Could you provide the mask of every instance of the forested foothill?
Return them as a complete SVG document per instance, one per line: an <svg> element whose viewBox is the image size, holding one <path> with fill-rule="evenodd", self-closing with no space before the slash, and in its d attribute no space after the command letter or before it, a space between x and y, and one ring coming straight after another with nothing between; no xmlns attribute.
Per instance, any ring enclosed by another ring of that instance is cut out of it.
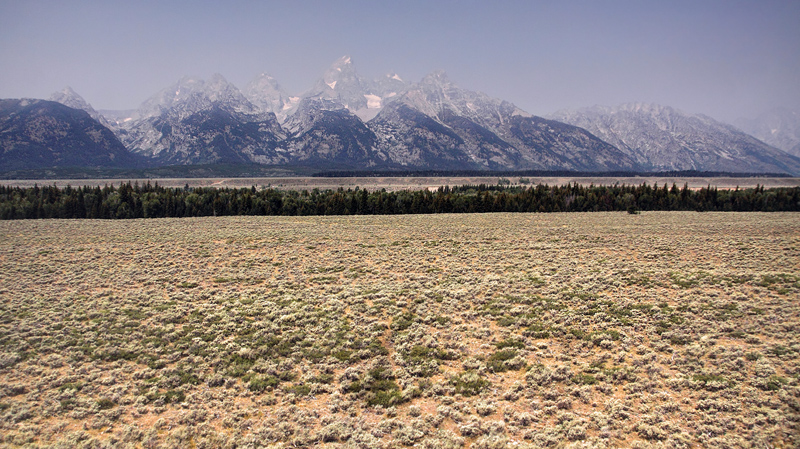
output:
<svg viewBox="0 0 800 449"><path fill-rule="evenodd" d="M685 185L681 189L676 185L582 185L575 183L559 186L515 186L508 183L440 187L436 190L371 190L357 187L353 189L287 191L271 188L230 188L196 187L168 188L147 182L142 185L128 182L104 187L36 186L29 188L0 186L0 219L72 218L118 219L184 217L260 215L369 215L509 212L535 212L666 211L724 211L757 212L800 211L800 187L718 189L711 186L694 190Z"/></svg>

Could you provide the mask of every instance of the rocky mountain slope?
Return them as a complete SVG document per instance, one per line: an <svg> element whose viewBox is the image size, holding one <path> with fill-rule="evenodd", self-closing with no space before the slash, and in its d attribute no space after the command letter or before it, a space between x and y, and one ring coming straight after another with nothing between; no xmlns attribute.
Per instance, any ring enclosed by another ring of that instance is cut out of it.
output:
<svg viewBox="0 0 800 449"><path fill-rule="evenodd" d="M702 115L690 115L666 106L643 104L626 104L614 108L598 106L575 111L560 111L549 118L584 128L629 155L643 170L690 170L744 172L800 173L800 159L765 143L735 128Z"/></svg>
<svg viewBox="0 0 800 449"><path fill-rule="evenodd" d="M385 162L378 154L376 146L377 137L359 117L336 101L317 98L307 98L302 100L295 112L284 125L289 136L281 145L292 160L299 164L330 168L338 167L347 168L370 168Z"/></svg>
<svg viewBox="0 0 800 449"><path fill-rule="evenodd" d="M300 99L298 96L292 96L283 89L273 77L265 73L262 73L250 82L242 92L247 100L264 112L270 112L275 114L277 119L282 122L295 111Z"/></svg>
<svg viewBox="0 0 800 449"><path fill-rule="evenodd" d="M372 119L382 108L399 94L403 92L408 86L397 74L389 74L376 80L367 80L358 74L349 56L344 56L333 63L330 67L308 92L302 94L303 98L314 98L334 100L352 112L364 121Z"/></svg>
<svg viewBox="0 0 800 449"><path fill-rule="evenodd" d="M105 126L110 126L109 121L102 114L97 111L81 96L74 91L71 87L67 86L61 91L53 93L48 100L51 101L57 102L69 107L85 111L93 118Z"/></svg>
<svg viewBox="0 0 800 449"><path fill-rule="evenodd" d="M117 134L128 149L134 153L150 158L160 164L247 163L278 164L288 161L274 150L285 137L274 113L263 111L246 99L242 93L220 75L215 75L208 81L193 78L183 78L173 85L159 92L143 103L133 116L118 122L116 128Z"/></svg>
<svg viewBox="0 0 800 449"><path fill-rule="evenodd" d="M775 172L800 174L800 160L745 133L704 116L684 114L669 107L633 104L612 108L599 107L558 113L548 118L534 116L505 101L459 87L441 71L431 73L417 83L408 83L394 73L370 81L358 74L349 56L336 60L307 93L295 97L283 90L275 79L266 74L259 75L242 91L218 74L208 80L186 77L150 97L135 111L107 113L104 118L69 87L51 98L99 118L97 124L109 127L135 160L139 156L152 165L247 163L351 169L445 169L617 171L686 170L746 172Z"/></svg>
<svg viewBox="0 0 800 449"><path fill-rule="evenodd" d="M410 87L397 99L384 108L369 125L381 139L380 146L391 160L410 166L423 166L429 159L451 167L493 169L539 169L604 170L637 169L634 161L620 151L580 128L530 115L509 102L492 98L482 93L461 89L449 80L444 72L438 71L427 76L419 83Z"/></svg>
<svg viewBox="0 0 800 449"><path fill-rule="evenodd" d="M754 136L768 144L800 158L800 111L784 108L776 108L765 113L754 119L743 119L737 120L734 124L747 133Z"/></svg>
<svg viewBox="0 0 800 449"><path fill-rule="evenodd" d="M102 125L85 111L65 106L57 102L42 100L16 99L0 100L0 170L10 170L61 167L136 167L142 165L145 161L127 151L110 129Z"/></svg>

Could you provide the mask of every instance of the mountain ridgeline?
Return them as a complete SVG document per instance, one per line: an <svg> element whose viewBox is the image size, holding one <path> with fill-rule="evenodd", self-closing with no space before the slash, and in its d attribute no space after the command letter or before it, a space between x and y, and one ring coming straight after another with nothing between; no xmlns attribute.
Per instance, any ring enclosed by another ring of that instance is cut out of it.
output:
<svg viewBox="0 0 800 449"><path fill-rule="evenodd" d="M50 100L4 100L0 115L0 170L40 169L54 167L117 167L213 164L255 164L304 167L320 170L564 170L581 172L685 170L800 174L800 159L736 129L704 116L688 115L667 107L634 105L558 113L548 119L532 115L510 103L458 87L441 71L433 72L417 83L408 83L395 73L372 80L364 79L356 71L349 56L337 60L306 93L290 96L270 75L260 74L241 91L218 74L207 80L186 77L149 98L135 111L97 111L69 87L53 95ZM38 104L36 114L29 108Z"/></svg>

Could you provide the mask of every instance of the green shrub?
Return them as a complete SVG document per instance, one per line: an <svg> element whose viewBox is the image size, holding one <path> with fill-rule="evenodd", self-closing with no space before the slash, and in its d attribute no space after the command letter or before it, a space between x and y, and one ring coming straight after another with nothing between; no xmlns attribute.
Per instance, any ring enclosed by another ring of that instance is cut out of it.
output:
<svg viewBox="0 0 800 449"><path fill-rule="evenodd" d="M784 385L788 383L787 379L776 375L771 375L763 384L762 389L768 391L776 391L781 389Z"/></svg>
<svg viewBox="0 0 800 449"><path fill-rule="evenodd" d="M480 376L475 370L468 370L450 378L450 383L455 389L455 394L461 394L465 396L471 396L476 395L491 385L491 382Z"/></svg>
<svg viewBox="0 0 800 449"><path fill-rule="evenodd" d="M572 379L574 383L586 385L592 385L598 382L594 376L590 374L581 373L575 375Z"/></svg>
<svg viewBox="0 0 800 449"><path fill-rule="evenodd" d="M494 353L488 358L486 363L487 367L495 372L502 372L507 371L511 369L506 362L513 359L517 357L517 353L516 349L504 349Z"/></svg>
<svg viewBox="0 0 800 449"><path fill-rule="evenodd" d="M257 392L262 392L269 389L270 390L278 386L280 382L278 378L272 375L262 376L254 375L250 377L248 387L250 391Z"/></svg>
<svg viewBox="0 0 800 449"><path fill-rule="evenodd" d="M102 398L97 401L97 403L101 410L104 410L112 408L117 405L111 400L106 398Z"/></svg>
<svg viewBox="0 0 800 449"><path fill-rule="evenodd" d="M295 385L287 389L287 392L294 394L296 396L306 396L310 394L311 390L311 386L304 384L299 385Z"/></svg>
<svg viewBox="0 0 800 449"><path fill-rule="evenodd" d="M405 330L411 326L415 320L415 315L410 312L404 312L393 319L390 328L395 331L401 331Z"/></svg>

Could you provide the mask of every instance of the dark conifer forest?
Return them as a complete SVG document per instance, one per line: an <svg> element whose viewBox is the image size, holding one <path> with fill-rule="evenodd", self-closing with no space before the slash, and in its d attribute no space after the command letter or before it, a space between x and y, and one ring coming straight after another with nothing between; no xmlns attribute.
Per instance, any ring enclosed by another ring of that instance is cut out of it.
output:
<svg viewBox="0 0 800 449"><path fill-rule="evenodd" d="M0 219L72 218L115 219L248 215L367 215L512 212L565 212L626 211L633 214L642 211L758 211L763 212L800 211L800 188L765 188L761 186L746 189L720 190L711 186L695 190L675 185L621 185L603 186L571 184L560 186L539 185L526 187L482 184L453 187L441 187L437 190L406 190L396 191L356 189L286 191L269 188L168 188L148 183L143 185L127 183L102 187L78 187L35 186L30 188L0 186Z"/></svg>

